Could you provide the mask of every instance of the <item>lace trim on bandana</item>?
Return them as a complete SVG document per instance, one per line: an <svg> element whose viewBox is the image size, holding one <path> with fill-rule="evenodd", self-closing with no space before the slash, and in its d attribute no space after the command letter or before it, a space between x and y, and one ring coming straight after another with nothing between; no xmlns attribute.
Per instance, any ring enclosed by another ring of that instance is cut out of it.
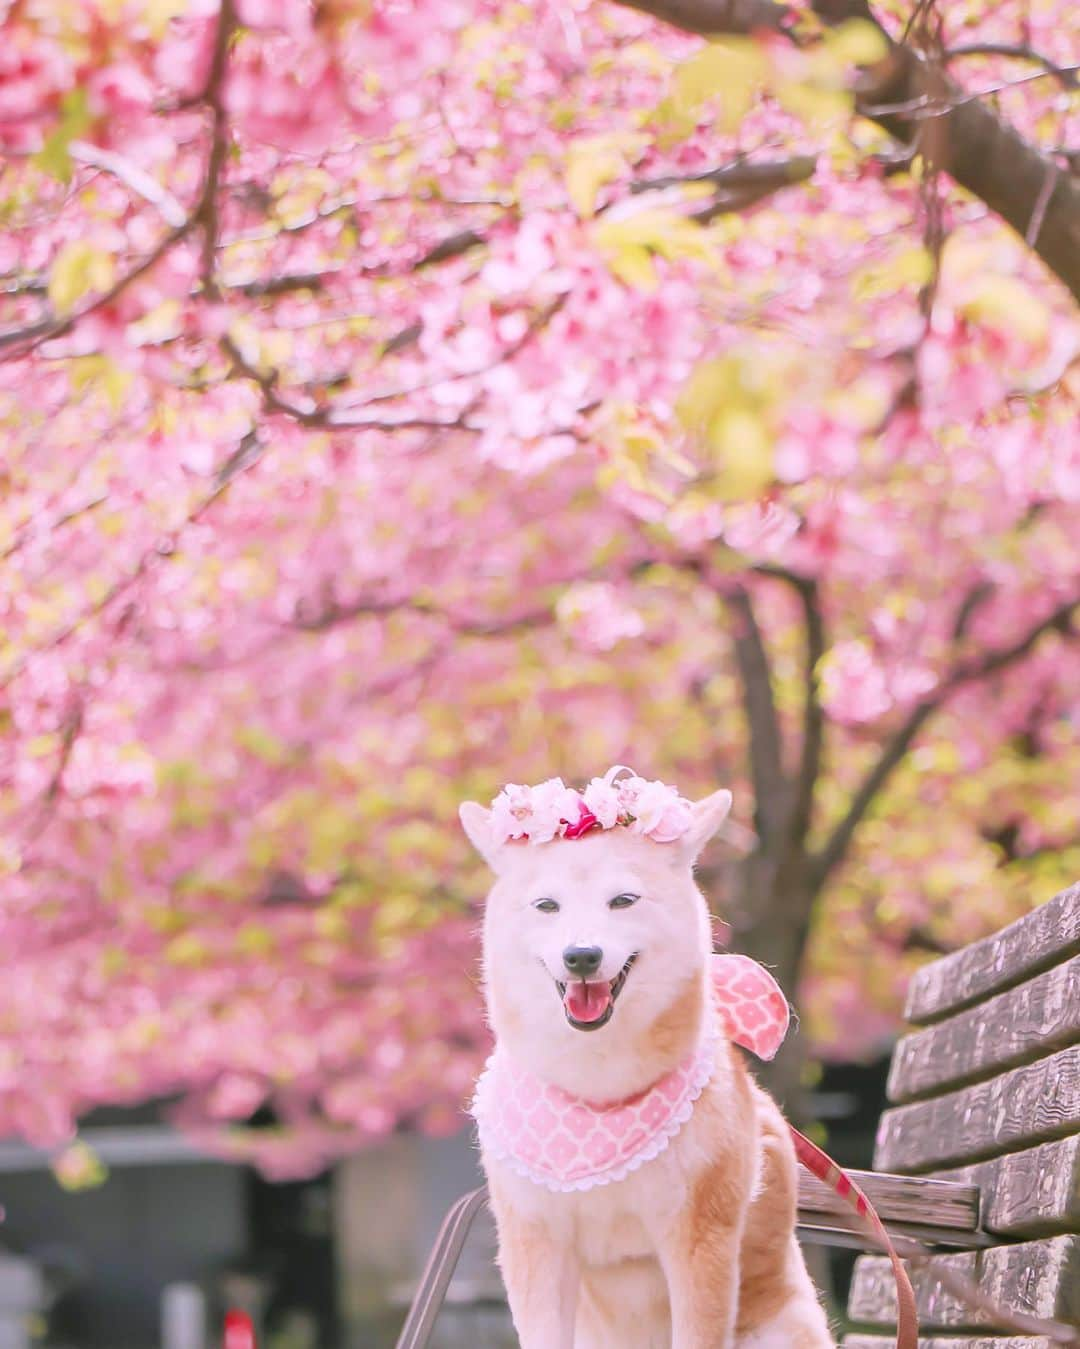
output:
<svg viewBox="0 0 1080 1349"><path fill-rule="evenodd" d="M692 1116L694 1106L714 1073L718 1027L711 1021L696 1051L688 1061L637 1097L605 1107L591 1106L515 1067L496 1049L480 1077L471 1109L486 1151L522 1178L557 1193L577 1192L620 1181L663 1153Z"/></svg>

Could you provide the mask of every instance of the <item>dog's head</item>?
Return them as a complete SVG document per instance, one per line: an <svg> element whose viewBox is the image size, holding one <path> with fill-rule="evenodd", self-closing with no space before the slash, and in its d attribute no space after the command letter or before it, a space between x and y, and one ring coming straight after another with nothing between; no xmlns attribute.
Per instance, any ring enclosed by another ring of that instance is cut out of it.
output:
<svg viewBox="0 0 1080 1349"><path fill-rule="evenodd" d="M467 835L495 873L484 917L484 965L489 1014L498 1039L542 1062L559 1053L595 1060L610 1050L630 1049L681 1000L695 1018L704 993L706 960L711 950L710 917L692 875L694 860L729 812L732 794L721 790L691 806L683 833L664 843L622 827L597 828L581 837L558 837L540 844L500 839L489 811L470 801L459 812Z"/></svg>

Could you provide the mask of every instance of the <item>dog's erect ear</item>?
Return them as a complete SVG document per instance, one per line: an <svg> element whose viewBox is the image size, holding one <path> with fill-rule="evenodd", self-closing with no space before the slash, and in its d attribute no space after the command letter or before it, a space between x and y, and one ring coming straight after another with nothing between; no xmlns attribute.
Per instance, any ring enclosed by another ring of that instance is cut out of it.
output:
<svg viewBox="0 0 1080 1349"><path fill-rule="evenodd" d="M726 789L720 789L692 805L692 822L688 832L679 840L683 850L692 861L698 856L707 843L721 827L730 812L733 798L731 792Z"/></svg>
<svg viewBox="0 0 1080 1349"><path fill-rule="evenodd" d="M494 842L491 829L491 812L478 803L468 800L459 806L459 817L466 836L493 871L498 871L498 860L503 848Z"/></svg>

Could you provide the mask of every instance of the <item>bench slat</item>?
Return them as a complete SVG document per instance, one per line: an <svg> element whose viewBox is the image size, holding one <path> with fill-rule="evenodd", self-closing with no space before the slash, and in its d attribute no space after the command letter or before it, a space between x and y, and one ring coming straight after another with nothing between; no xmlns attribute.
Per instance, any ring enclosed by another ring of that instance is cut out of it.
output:
<svg viewBox="0 0 1080 1349"><path fill-rule="evenodd" d="M901 1038L894 1051L887 1090L891 1101L905 1102L947 1086L963 1085L1030 1061L1080 1041L1080 955L1028 981L942 1023Z"/></svg>
<svg viewBox="0 0 1080 1349"><path fill-rule="evenodd" d="M932 1276L933 1268L947 1267L976 1280L982 1289L1001 1305L1080 1325L1080 1237L1062 1236L970 1253L933 1256L924 1266L909 1269L915 1290L921 1326L925 1329L977 1329L991 1325L982 1314L970 1310L940 1286ZM861 1257L857 1263L849 1305L849 1317L859 1324L887 1326L895 1324L896 1308L895 1284L889 1261L883 1257Z"/></svg>
<svg viewBox="0 0 1080 1349"><path fill-rule="evenodd" d="M994 1079L930 1100L891 1108L881 1116L875 1153L875 1166L886 1171L923 1171L977 1161L1026 1145L1053 1140L1076 1131L1080 1122L1080 1044Z"/></svg>
<svg viewBox="0 0 1080 1349"><path fill-rule="evenodd" d="M1055 1349L1053 1342L1043 1337L950 1337L918 1338L918 1349ZM843 1349L895 1349L895 1338L891 1336L849 1335L843 1340Z"/></svg>
<svg viewBox="0 0 1080 1349"><path fill-rule="evenodd" d="M848 1174L864 1190L883 1220L969 1231L978 1226L979 1192L978 1183L902 1176L852 1170ZM800 1214L848 1217L851 1213L850 1203L800 1167L798 1203Z"/></svg>
<svg viewBox="0 0 1080 1349"><path fill-rule="evenodd" d="M909 989L905 1017L912 1024L929 1023L1013 985L1080 952L1080 882L997 933L916 971Z"/></svg>
<svg viewBox="0 0 1080 1349"><path fill-rule="evenodd" d="M1080 1232L1080 1137L1079 1133L1068 1138L988 1161L942 1173L941 1178L975 1184L982 1191L980 1226L988 1232L1015 1237L1048 1235L1055 1232Z"/></svg>

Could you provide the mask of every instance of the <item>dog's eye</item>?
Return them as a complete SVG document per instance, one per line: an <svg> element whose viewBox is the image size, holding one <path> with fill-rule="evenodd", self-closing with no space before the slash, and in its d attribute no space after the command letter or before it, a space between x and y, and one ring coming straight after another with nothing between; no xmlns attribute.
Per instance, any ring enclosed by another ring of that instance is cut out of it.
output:
<svg viewBox="0 0 1080 1349"><path fill-rule="evenodd" d="M555 913L559 911L560 907L556 900L549 898L542 898L533 902L533 907L539 911L545 913Z"/></svg>
<svg viewBox="0 0 1080 1349"><path fill-rule="evenodd" d="M621 909L630 907L637 902L640 896L632 893L623 893L616 896L609 901L609 908L614 909Z"/></svg>

